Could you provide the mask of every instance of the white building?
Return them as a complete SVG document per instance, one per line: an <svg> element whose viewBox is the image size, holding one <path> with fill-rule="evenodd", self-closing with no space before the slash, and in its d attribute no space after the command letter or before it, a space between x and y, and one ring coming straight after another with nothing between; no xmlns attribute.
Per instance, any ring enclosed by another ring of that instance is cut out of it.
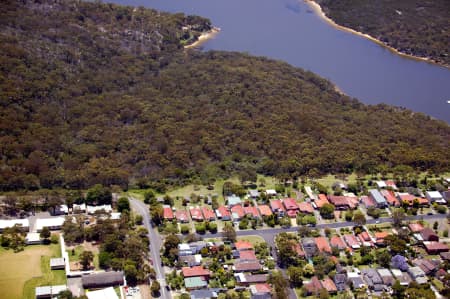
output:
<svg viewBox="0 0 450 299"><path fill-rule="evenodd" d="M88 298L89 299L119 299L113 287L109 287L109 288L102 289L94 291L90 291L86 293L86 295Z"/></svg>
<svg viewBox="0 0 450 299"><path fill-rule="evenodd" d="M51 230L60 230L65 220L65 218L63 217L53 217L51 218L40 218L36 220L35 229L38 232L43 231L41 230L45 227L47 227Z"/></svg>
<svg viewBox="0 0 450 299"><path fill-rule="evenodd" d="M426 191L426 197L431 203L435 202L441 204L446 204L446 202L441 193L437 191Z"/></svg>
<svg viewBox="0 0 450 299"><path fill-rule="evenodd" d="M94 214L98 211L104 210L106 213L110 213L112 212L112 208L111 205L107 205L93 206L88 205L87 208L87 213L90 214Z"/></svg>
<svg viewBox="0 0 450 299"><path fill-rule="evenodd" d="M2 232L5 228L9 228L15 226L13 225L17 225L21 227L23 231L29 231L29 220L27 219L13 219L9 220L0 220L0 232Z"/></svg>

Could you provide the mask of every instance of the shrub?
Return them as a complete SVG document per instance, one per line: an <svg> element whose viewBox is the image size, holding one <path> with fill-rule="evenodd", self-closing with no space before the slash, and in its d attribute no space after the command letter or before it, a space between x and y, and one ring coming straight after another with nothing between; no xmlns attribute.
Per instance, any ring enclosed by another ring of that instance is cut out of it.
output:
<svg viewBox="0 0 450 299"><path fill-rule="evenodd" d="M181 225L180 230L181 233L184 234L188 234L190 231L190 229L188 225Z"/></svg>

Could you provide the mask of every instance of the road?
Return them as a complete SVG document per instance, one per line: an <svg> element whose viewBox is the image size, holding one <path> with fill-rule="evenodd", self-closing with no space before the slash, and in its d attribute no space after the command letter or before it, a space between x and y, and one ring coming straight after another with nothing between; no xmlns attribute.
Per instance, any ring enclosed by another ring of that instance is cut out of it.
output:
<svg viewBox="0 0 450 299"><path fill-rule="evenodd" d="M162 265L161 267L160 249L162 246L162 240L157 230L152 227L150 223L150 216L148 206L141 201L140 200L129 197L130 202L132 209L143 217L143 223L149 232L148 236L150 241L149 250L149 255L153 262L153 267L156 272L156 277L161 286L161 299L172 299L171 293L166 288L165 274Z"/></svg>

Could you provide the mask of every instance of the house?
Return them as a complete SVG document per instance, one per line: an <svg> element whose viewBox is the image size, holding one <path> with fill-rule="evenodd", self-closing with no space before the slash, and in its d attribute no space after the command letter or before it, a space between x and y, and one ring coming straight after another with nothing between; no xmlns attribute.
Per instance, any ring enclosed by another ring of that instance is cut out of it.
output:
<svg viewBox="0 0 450 299"><path fill-rule="evenodd" d="M35 245L43 243L41 241L40 235L41 234L32 232L27 234L25 238L25 243L28 245Z"/></svg>
<svg viewBox="0 0 450 299"><path fill-rule="evenodd" d="M186 243L182 243L178 244L178 256L185 256L194 255L199 253L201 249L205 248L207 245L206 243L202 241L197 241L199 242Z"/></svg>
<svg viewBox="0 0 450 299"><path fill-rule="evenodd" d="M208 280L210 276L210 271L206 269L203 268L203 266L196 266L192 267L183 267L181 271L184 278L195 277L200 277L206 279L204 280Z"/></svg>
<svg viewBox="0 0 450 299"><path fill-rule="evenodd" d="M299 211L299 208L296 202L293 198L287 198L282 200L283 205L286 211L286 214L291 218L295 218Z"/></svg>
<svg viewBox="0 0 450 299"><path fill-rule="evenodd" d="M245 262L235 261L233 268L234 271L237 272L257 272L261 270L261 264L257 260L255 261L249 261Z"/></svg>
<svg viewBox="0 0 450 299"><path fill-rule="evenodd" d="M88 214L92 215L98 212L112 213L112 206L110 205L99 205L95 206L87 205L86 210Z"/></svg>
<svg viewBox="0 0 450 299"><path fill-rule="evenodd" d="M222 205L215 211L217 218L223 220L223 221L227 221L231 220L231 214L228 209L227 207Z"/></svg>
<svg viewBox="0 0 450 299"><path fill-rule="evenodd" d="M16 225L21 228L22 231L27 232L29 231L29 220L27 219L12 219L10 220L0 220L0 234L5 228L9 228L12 227Z"/></svg>
<svg viewBox="0 0 450 299"><path fill-rule="evenodd" d="M228 205L228 206L233 207L235 205L240 205L242 203L241 198L233 194L234 195L228 196L226 198Z"/></svg>
<svg viewBox="0 0 450 299"><path fill-rule="evenodd" d="M236 205L232 207L231 208L231 214L234 222L235 221L240 221L243 217L244 219L245 214L244 207L243 209L242 205Z"/></svg>
<svg viewBox="0 0 450 299"><path fill-rule="evenodd" d="M167 206L163 208L163 219L165 220L172 221L174 218L174 214L171 208Z"/></svg>
<svg viewBox="0 0 450 299"><path fill-rule="evenodd" d="M311 204L307 202L302 202L298 204L299 210L302 213L309 214L313 214L314 212L314 210Z"/></svg>
<svg viewBox="0 0 450 299"><path fill-rule="evenodd" d="M424 229L423 225L419 223L412 223L408 224L408 227L412 233L418 233Z"/></svg>
<svg viewBox="0 0 450 299"><path fill-rule="evenodd" d="M334 281L336 288L338 292L345 291L347 288L347 278L346 274L339 274L339 273L334 276Z"/></svg>
<svg viewBox="0 0 450 299"><path fill-rule="evenodd" d="M382 280L383 284L388 286L392 286L395 282L395 280L390 270L385 268L380 268L382 269L377 269L377 271Z"/></svg>
<svg viewBox="0 0 450 299"><path fill-rule="evenodd" d="M317 248L320 252L324 252L330 254L332 253L332 251L327 239L327 238L323 237L324 236L314 238Z"/></svg>
<svg viewBox="0 0 450 299"><path fill-rule="evenodd" d="M106 298L111 299L119 299L119 298L116 292L113 287L109 287L107 288L106 288L98 290L86 292L86 295L88 299L102 299Z"/></svg>
<svg viewBox="0 0 450 299"><path fill-rule="evenodd" d="M39 232L45 227L49 228L51 230L60 230L66 218L62 217L53 217L51 218L40 218L36 219L35 226L36 231Z"/></svg>
<svg viewBox="0 0 450 299"><path fill-rule="evenodd" d="M307 257L311 257L317 254L318 249L315 241L314 238L309 238L309 237L307 238L302 238L301 241L303 249L307 256Z"/></svg>
<svg viewBox="0 0 450 299"><path fill-rule="evenodd" d="M386 190L381 190L380 192L386 200L387 202L390 206L394 206L396 207L400 206L400 202L395 196L392 191Z"/></svg>
<svg viewBox="0 0 450 299"><path fill-rule="evenodd" d="M358 249L362 246L361 245L359 241L354 235L350 234L347 234L343 236L344 240L350 248L354 249Z"/></svg>
<svg viewBox="0 0 450 299"><path fill-rule="evenodd" d="M361 203L367 208L374 207L376 206L375 202L370 198L372 197L366 196L361 196L360 199Z"/></svg>
<svg viewBox="0 0 450 299"><path fill-rule="evenodd" d="M357 207L358 203L358 199L357 197L347 196L341 196L329 195L328 197L328 201L332 204L334 205L337 210L343 210L354 209Z"/></svg>
<svg viewBox="0 0 450 299"><path fill-rule="evenodd" d="M425 273L420 267L416 266L414 267L409 267L407 271L408 273L411 277L414 280L419 284L423 284L427 283L428 280Z"/></svg>
<svg viewBox="0 0 450 299"><path fill-rule="evenodd" d="M260 218L258 210L258 208L254 206L247 206L249 207L244 207L244 209L245 215L249 216L254 219L256 219Z"/></svg>
<svg viewBox="0 0 450 299"><path fill-rule="evenodd" d="M375 183L379 189L387 188L387 184L383 181L376 181Z"/></svg>
<svg viewBox="0 0 450 299"><path fill-rule="evenodd" d="M315 207L315 208L320 209L323 205L331 203L328 200L326 195L324 194L319 194L317 200L314 201Z"/></svg>
<svg viewBox="0 0 450 299"><path fill-rule="evenodd" d="M75 214L82 213L86 212L86 204L84 203L80 204L73 204L72 207L72 212Z"/></svg>
<svg viewBox="0 0 450 299"><path fill-rule="evenodd" d="M204 219L208 221L214 221L216 219L214 211L208 207L205 206L201 208Z"/></svg>
<svg viewBox="0 0 450 299"><path fill-rule="evenodd" d="M405 203L411 206L413 205L416 200L419 206L424 206L429 205L429 203L428 199L419 197L417 197L408 193L398 193L397 196L398 200L399 198L400 203Z"/></svg>
<svg viewBox="0 0 450 299"><path fill-rule="evenodd" d="M445 261L450 261L450 252L441 252L440 255L441 259Z"/></svg>
<svg viewBox="0 0 450 299"><path fill-rule="evenodd" d="M53 212L52 215L56 216L63 215L67 215L69 211L69 209L67 205L63 204L55 207Z"/></svg>
<svg viewBox="0 0 450 299"><path fill-rule="evenodd" d="M426 191L425 197L429 200L429 202L433 203L435 202L439 204L446 204L446 200L445 200L440 192L436 191Z"/></svg>
<svg viewBox="0 0 450 299"><path fill-rule="evenodd" d="M123 285L124 281L124 276L123 272L111 271L109 272L105 272L86 275L81 278L82 285L84 289L96 289L110 287L119 286Z"/></svg>
<svg viewBox="0 0 450 299"><path fill-rule="evenodd" d="M266 274L251 274L237 273L233 276L235 276L237 284L240 285L245 286L249 286L250 284L261 283L266 283L268 279L268 275Z"/></svg>
<svg viewBox="0 0 450 299"><path fill-rule="evenodd" d="M189 217L187 211L183 210L179 210L175 212L175 216L178 222L183 223L188 223L189 221Z"/></svg>
<svg viewBox="0 0 450 299"><path fill-rule="evenodd" d="M251 299L270 299L272 298L271 293L272 291L270 286L266 283L258 283L260 284L251 285L250 288L251 295Z"/></svg>
<svg viewBox="0 0 450 299"><path fill-rule="evenodd" d="M412 280L408 273L406 272L402 272L401 270L397 269L391 269L391 271L393 275L396 280L399 280L401 286L408 286L409 284Z"/></svg>
<svg viewBox="0 0 450 299"><path fill-rule="evenodd" d="M197 208L192 207L188 210L190 211L191 219L194 221L202 221L204 220L203 215L201 209L197 207Z"/></svg>
<svg viewBox="0 0 450 299"><path fill-rule="evenodd" d="M402 271L407 271L408 267L407 259L403 256L398 254L391 258L391 264L393 268L396 268Z"/></svg>
<svg viewBox="0 0 450 299"><path fill-rule="evenodd" d="M448 252L449 250L449 249L448 245L439 242L433 241L424 241L423 244L427 253L431 255L435 255L439 254L443 252Z"/></svg>
<svg viewBox="0 0 450 299"><path fill-rule="evenodd" d="M419 258L412 260L412 264L419 267L423 270L426 275L433 275L438 269L438 267L440 263L438 260L437 263L436 263L431 260L422 258Z"/></svg>
<svg viewBox="0 0 450 299"><path fill-rule="evenodd" d="M313 276L311 279L311 281L304 284L304 287L308 295L318 295L320 291L323 287L320 281L317 277L318 276Z"/></svg>
<svg viewBox="0 0 450 299"><path fill-rule="evenodd" d="M262 217L266 216L267 217L272 215L273 214L271 208L267 205L258 205L258 209Z"/></svg>
<svg viewBox="0 0 450 299"><path fill-rule="evenodd" d="M285 209L281 201L282 200L271 200L270 202L270 206L273 213L277 214L278 216L283 217L285 214Z"/></svg>
<svg viewBox="0 0 450 299"><path fill-rule="evenodd" d="M248 193L249 197L253 199L256 199L260 197L260 194L258 190L249 190Z"/></svg>
<svg viewBox="0 0 450 299"><path fill-rule="evenodd" d="M294 252L296 252L299 257L303 257L303 258L305 257L305 253L302 249L299 243L294 243L292 247L293 247Z"/></svg>
<svg viewBox="0 0 450 299"><path fill-rule="evenodd" d="M349 283L353 286L353 289L358 289L366 287L366 283L363 280L359 273L355 272L348 272L347 275L347 279Z"/></svg>
<svg viewBox="0 0 450 299"><path fill-rule="evenodd" d="M442 195L444 199L445 200L447 201L445 202L450 202L450 190L448 190L443 192L442 191Z"/></svg>
<svg viewBox="0 0 450 299"><path fill-rule="evenodd" d="M380 276L376 270L372 268L366 268L361 271L363 280L366 282L369 289L373 290L377 292L383 291L385 288L385 286Z"/></svg>
<svg viewBox="0 0 450 299"><path fill-rule="evenodd" d="M330 246L333 248L338 248L339 250L343 250L347 247L344 242L340 236L334 235L336 236L331 237L330 242Z"/></svg>
<svg viewBox="0 0 450 299"><path fill-rule="evenodd" d="M439 241L439 237L432 229L428 228L425 228L421 230L420 233L419 233L423 241L432 241L437 242Z"/></svg>
<svg viewBox="0 0 450 299"><path fill-rule="evenodd" d="M378 246L385 246L384 238L385 239L388 235L389 237L389 233L385 231L381 231L383 232L375 232L374 237L375 235L375 244Z"/></svg>
<svg viewBox="0 0 450 299"><path fill-rule="evenodd" d="M194 255L187 255L179 256L178 261L184 265L185 266L190 267L199 266L201 265L202 257L200 254L196 254Z"/></svg>
<svg viewBox="0 0 450 299"><path fill-rule="evenodd" d="M322 285L322 287L326 289L328 293L333 294L337 293L337 287L334 282L334 281L329 278L330 277L325 277L324 279L320 281Z"/></svg>
<svg viewBox="0 0 450 299"><path fill-rule="evenodd" d="M256 261L258 260L257 258L254 250L241 250L243 251L239 251L239 261L242 262L252 261Z"/></svg>
<svg viewBox="0 0 450 299"><path fill-rule="evenodd" d="M65 262L64 258L51 258L50 261L50 269L53 270L58 270L65 269Z"/></svg>
<svg viewBox="0 0 450 299"><path fill-rule="evenodd" d="M219 291L218 291L215 289L201 289L199 290L191 290L190 293L190 299L213 299L218 298Z"/></svg>
<svg viewBox="0 0 450 299"><path fill-rule="evenodd" d="M370 189L369 191L368 189L369 195L369 196L375 203L377 208L385 208L389 205L388 204L386 200L382 194L376 189Z"/></svg>
<svg viewBox="0 0 450 299"><path fill-rule="evenodd" d="M234 243L236 250L240 251L247 250L254 250L253 244L249 242L244 240L238 240L238 241Z"/></svg>
<svg viewBox="0 0 450 299"><path fill-rule="evenodd" d="M397 190L398 189L394 181L392 180L386 180L385 182L388 188L390 188L394 190Z"/></svg>
<svg viewBox="0 0 450 299"><path fill-rule="evenodd" d="M196 276L194 277L186 277L184 280L186 290L190 291L192 290L201 289L207 287L208 283L206 279L202 276Z"/></svg>
<svg viewBox="0 0 450 299"><path fill-rule="evenodd" d="M309 199L314 200L314 201L317 200L317 197L313 192L310 186L304 186L305 193L307 194Z"/></svg>
<svg viewBox="0 0 450 299"><path fill-rule="evenodd" d="M36 287L35 290L36 299L53 298L54 298L61 292L67 290L67 286L65 285L56 285L54 286L44 286Z"/></svg>
<svg viewBox="0 0 450 299"><path fill-rule="evenodd" d="M371 247L373 246L373 242L371 237L367 231L363 231L362 233L358 234L358 236L357 236L363 246L367 247Z"/></svg>

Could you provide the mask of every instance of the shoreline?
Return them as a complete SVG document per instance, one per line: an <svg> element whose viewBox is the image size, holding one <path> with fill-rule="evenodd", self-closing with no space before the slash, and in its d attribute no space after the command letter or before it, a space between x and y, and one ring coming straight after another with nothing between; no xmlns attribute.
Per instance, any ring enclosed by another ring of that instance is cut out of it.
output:
<svg viewBox="0 0 450 299"><path fill-rule="evenodd" d="M421 57L401 52L394 47L390 46L368 34L357 31L351 28L340 25L326 15L319 4L313 0L304 0L311 8L314 12L317 15L326 22L332 26L337 29L357 35L365 38L371 41L376 43L381 46L398 55L407 58L425 62L443 67L449 69L450 67L444 64L439 63L435 61L430 58L425 57Z"/></svg>
<svg viewBox="0 0 450 299"><path fill-rule="evenodd" d="M204 43L210 39L214 38L220 31L221 29L217 27L213 27L212 29L208 31L201 34L198 38L198 40L193 43L189 45L184 46L185 49L194 48L199 46Z"/></svg>

